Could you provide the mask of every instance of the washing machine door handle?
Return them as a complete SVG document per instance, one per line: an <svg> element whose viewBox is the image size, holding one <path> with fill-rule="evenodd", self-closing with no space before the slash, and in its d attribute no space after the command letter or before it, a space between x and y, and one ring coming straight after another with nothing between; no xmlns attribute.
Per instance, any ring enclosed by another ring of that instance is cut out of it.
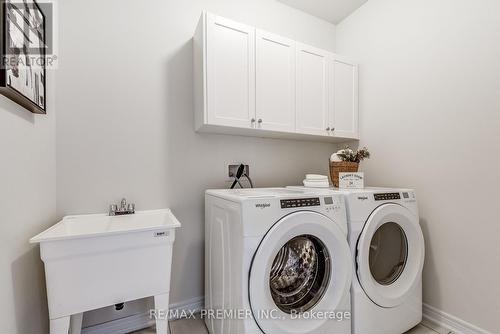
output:
<svg viewBox="0 0 500 334"><path fill-rule="evenodd" d="M377 305L388 308L395 307L403 303L416 285L421 284L422 273L425 255L425 249L424 240L418 217L406 208L398 204L390 203L381 206L374 210L367 220L358 240L356 252L356 261L357 277L366 295Z"/></svg>

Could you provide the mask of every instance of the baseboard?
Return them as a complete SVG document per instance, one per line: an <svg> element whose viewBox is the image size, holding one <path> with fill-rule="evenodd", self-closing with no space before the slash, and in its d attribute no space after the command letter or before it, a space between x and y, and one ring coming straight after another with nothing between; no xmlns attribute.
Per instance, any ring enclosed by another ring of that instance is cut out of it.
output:
<svg viewBox="0 0 500 334"><path fill-rule="evenodd" d="M175 311L177 311L172 313L181 313L182 311L186 312L193 311L196 313L200 312L204 307L204 297L197 297L186 301L177 303L170 305L170 310ZM179 318L177 317L171 317L170 320L176 320Z"/></svg>
<svg viewBox="0 0 500 334"><path fill-rule="evenodd" d="M82 329L82 334L124 334L150 327L154 325L155 321L151 319L148 312L134 315L100 324L85 328ZM204 297L198 297L182 302L171 304L169 307L172 312L170 313L181 314L183 311L189 314L189 311L193 311L200 312L204 305ZM172 320L176 320L176 316L169 319Z"/></svg>
<svg viewBox="0 0 500 334"><path fill-rule="evenodd" d="M424 303L423 308L423 315L424 319L433 324L435 324L442 328L447 330L455 334L492 334L492 333L478 327L463 320L444 312Z"/></svg>

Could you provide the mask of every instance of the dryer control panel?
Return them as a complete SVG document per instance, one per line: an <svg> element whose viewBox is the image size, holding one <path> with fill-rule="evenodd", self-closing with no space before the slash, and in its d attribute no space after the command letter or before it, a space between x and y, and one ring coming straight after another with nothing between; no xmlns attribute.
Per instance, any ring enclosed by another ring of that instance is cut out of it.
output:
<svg viewBox="0 0 500 334"><path fill-rule="evenodd" d="M315 206L319 206L321 205L320 200L320 198L299 198L295 199L287 199L281 200L281 207L282 209L289 208L310 207Z"/></svg>

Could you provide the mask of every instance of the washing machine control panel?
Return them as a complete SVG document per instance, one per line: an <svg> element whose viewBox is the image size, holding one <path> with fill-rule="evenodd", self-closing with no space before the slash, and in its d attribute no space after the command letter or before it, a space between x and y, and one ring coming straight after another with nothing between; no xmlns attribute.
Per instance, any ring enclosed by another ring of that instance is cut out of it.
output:
<svg viewBox="0 0 500 334"><path fill-rule="evenodd" d="M400 193L377 193L373 195L375 200L376 201L395 200L400 200L401 198Z"/></svg>
<svg viewBox="0 0 500 334"><path fill-rule="evenodd" d="M287 199L281 200L281 208L284 209L288 208L309 207L319 206L321 205L320 200L320 198L297 198L295 199Z"/></svg>

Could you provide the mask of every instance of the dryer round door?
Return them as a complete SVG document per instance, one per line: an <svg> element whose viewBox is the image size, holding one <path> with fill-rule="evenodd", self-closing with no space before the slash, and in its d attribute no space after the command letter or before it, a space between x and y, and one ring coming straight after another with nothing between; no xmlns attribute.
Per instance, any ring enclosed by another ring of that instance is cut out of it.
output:
<svg viewBox="0 0 500 334"><path fill-rule="evenodd" d="M377 208L369 217L358 240L356 260L358 278L363 289L369 298L379 306L389 308L400 305L420 280L424 262L424 254L425 250L424 241L418 218L407 209L397 204L384 204Z"/></svg>
<svg viewBox="0 0 500 334"><path fill-rule="evenodd" d="M346 236L337 224L330 219L318 213L306 211L291 214L278 221L268 232L259 245L251 265L249 281L249 297L253 315L262 332L269 334L311 333L322 332L323 327L332 326L328 317L319 317L313 320L307 317L296 317L301 313L312 315L314 311L328 312L337 311L349 311L342 308L342 302L349 299L349 293L352 276L352 260Z"/></svg>

